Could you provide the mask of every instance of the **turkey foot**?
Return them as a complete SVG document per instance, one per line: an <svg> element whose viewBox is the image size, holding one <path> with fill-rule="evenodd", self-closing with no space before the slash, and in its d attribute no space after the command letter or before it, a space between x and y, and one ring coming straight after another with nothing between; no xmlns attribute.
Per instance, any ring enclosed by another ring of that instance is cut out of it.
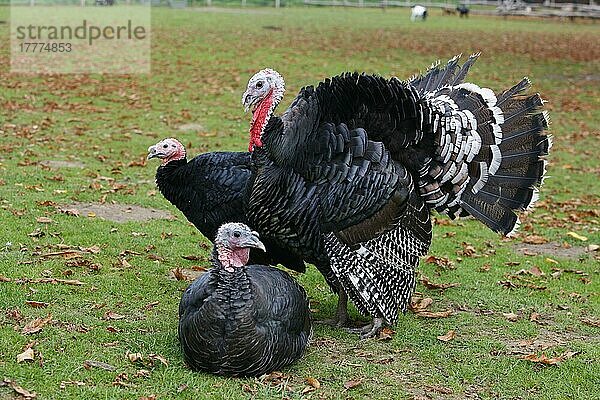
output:
<svg viewBox="0 0 600 400"><path fill-rule="evenodd" d="M360 339L365 339L374 338L378 336L381 331L383 327L383 319L379 317L374 317L371 323L363 327L359 328L347 328L348 332L352 333L356 333L360 334Z"/></svg>
<svg viewBox="0 0 600 400"><path fill-rule="evenodd" d="M349 317L347 306L348 300L348 296L343 289L339 289L338 294L338 302L336 312L333 318L319 321L315 321L316 323L329 325L336 328L352 326L353 324Z"/></svg>

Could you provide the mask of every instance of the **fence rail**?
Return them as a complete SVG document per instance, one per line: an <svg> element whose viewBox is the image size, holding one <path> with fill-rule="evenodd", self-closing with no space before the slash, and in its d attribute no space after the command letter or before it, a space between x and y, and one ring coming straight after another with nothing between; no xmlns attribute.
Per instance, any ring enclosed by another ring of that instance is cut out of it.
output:
<svg viewBox="0 0 600 400"><path fill-rule="evenodd" d="M577 18L581 18L600 19L600 6L595 4L594 0L590 0L588 4L564 3L556 3L551 1L547 1L543 3L527 3L519 0L515 1L487 0L459 0L458 3L470 6L488 6L488 9L473 9L469 11L473 14L501 16L555 17L568 18L572 19ZM409 1L381 0L383 1L366 1L360 0L356 1L338 0L304 0L304 5L314 6L318 6L379 8L394 7L412 7L416 5L424 6L429 8L454 9L457 3L451 2Z"/></svg>

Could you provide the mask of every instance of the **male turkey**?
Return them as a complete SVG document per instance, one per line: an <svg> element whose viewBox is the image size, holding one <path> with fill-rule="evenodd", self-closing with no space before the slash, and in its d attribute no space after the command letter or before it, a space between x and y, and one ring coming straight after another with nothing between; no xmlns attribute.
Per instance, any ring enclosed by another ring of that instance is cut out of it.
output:
<svg viewBox="0 0 600 400"><path fill-rule="evenodd" d="M436 64L424 75L405 81L373 75L346 73L302 89L287 111L280 117L271 115L284 94L284 83L280 74L270 69L261 70L251 78L242 99L243 106L253 109L249 143L256 169L248 204L248 220L263 236L316 264L333 290L348 293L360 312L374 316L373 323L362 332L364 337L376 335L383 323L395 324L399 310L405 311L415 285L415 268L431 244L430 210L434 209L455 218L471 215L495 231L507 235L520 225L515 211L529 209L537 199L551 142L545 132L549 122L540 95L522 95L530 84L527 78L500 94L463 81L478 55L472 55L461 68L455 56L442 69ZM346 321L347 313L342 296L338 305L338 320Z"/></svg>
<svg viewBox="0 0 600 400"><path fill-rule="evenodd" d="M188 161L184 147L177 139L167 138L148 148L148 159L157 158L162 160L156 174L156 184L163 196L179 209L186 217L206 238L213 241L219 227L228 222L248 223L245 213L246 201L246 186L251 174L250 167L251 163L250 154L246 152L215 152L202 154ZM297 257L273 243L265 241L267 252L251 251L251 259L253 263L270 264L282 264L289 268L299 272L305 272L305 266L301 257Z"/></svg>
<svg viewBox="0 0 600 400"><path fill-rule="evenodd" d="M220 227L216 236L212 261L214 266L188 287L181 300L179 310L179 328L178 333L185 361L193 369L227 376L259 376L290 365L302 356L312 332L308 300L305 291L284 271L264 265L247 265L250 248L266 249L256 233L242 223L228 223Z"/></svg>

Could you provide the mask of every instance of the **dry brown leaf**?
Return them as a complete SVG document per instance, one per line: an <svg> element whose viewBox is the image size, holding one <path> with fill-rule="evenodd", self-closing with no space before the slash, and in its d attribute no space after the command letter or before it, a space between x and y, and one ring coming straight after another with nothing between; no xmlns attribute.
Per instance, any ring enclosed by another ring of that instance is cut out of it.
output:
<svg viewBox="0 0 600 400"><path fill-rule="evenodd" d="M108 371L113 371L117 368L109 364L103 362L92 360L85 360L83 364L84 368L88 370L92 368L92 367L97 368L99 368Z"/></svg>
<svg viewBox="0 0 600 400"><path fill-rule="evenodd" d="M177 280L179 281L186 280L186 278L181 269L182 268L175 268L171 270L171 271L176 279Z"/></svg>
<svg viewBox="0 0 600 400"><path fill-rule="evenodd" d="M346 389L350 389L354 388L358 386L362 383L362 380L358 379L354 379L356 380L350 380L345 382L344 384L344 388Z"/></svg>
<svg viewBox="0 0 600 400"><path fill-rule="evenodd" d="M583 317L582 319L581 317L581 322L587 325L594 327L600 328L600 320L595 318L589 317Z"/></svg>
<svg viewBox="0 0 600 400"><path fill-rule="evenodd" d="M503 316L509 321L514 322L518 320L518 315L514 313L510 312L512 313L503 313Z"/></svg>
<svg viewBox="0 0 600 400"><path fill-rule="evenodd" d="M539 268L540 267L534 266L528 271L534 276L538 276L537 277L543 276L546 274Z"/></svg>
<svg viewBox="0 0 600 400"><path fill-rule="evenodd" d="M148 356L150 360L154 361L157 360L161 362L164 366L168 366L168 363L166 359L160 355L156 354L149 354Z"/></svg>
<svg viewBox="0 0 600 400"><path fill-rule="evenodd" d="M119 320L125 318L125 316L123 315L121 315L112 311L108 311L104 313L103 318L103 319L108 320Z"/></svg>
<svg viewBox="0 0 600 400"><path fill-rule="evenodd" d="M26 361L33 361L34 359L34 352L33 348L30 347L26 349L21 353L16 356L17 363L20 363Z"/></svg>
<svg viewBox="0 0 600 400"><path fill-rule="evenodd" d="M425 262L429 263L434 264L440 267L450 269L454 269L455 267L453 262L446 257L440 257L432 255L429 255L425 260Z"/></svg>
<svg viewBox="0 0 600 400"><path fill-rule="evenodd" d="M417 312L425 310L430 305L434 302L431 298L422 298L424 299L412 298L409 307L413 312Z"/></svg>
<svg viewBox="0 0 600 400"><path fill-rule="evenodd" d="M49 306L49 303L42 302L38 301L27 300L25 303L30 306L36 308L45 308Z"/></svg>
<svg viewBox="0 0 600 400"><path fill-rule="evenodd" d="M566 351L561 355L557 357L549 357L544 354L538 355L534 353L523 356L522 358L529 361L546 365L556 365L563 361L571 358L580 352Z"/></svg>
<svg viewBox="0 0 600 400"><path fill-rule="evenodd" d="M579 234L575 232L569 231L571 232L567 232L567 235L581 241L587 241L588 239L588 238Z"/></svg>
<svg viewBox="0 0 600 400"><path fill-rule="evenodd" d="M448 288L459 286L459 283L434 283L429 280L426 276L422 275L420 281L423 285L429 289L439 289L444 290Z"/></svg>
<svg viewBox="0 0 600 400"><path fill-rule="evenodd" d="M84 383L86 382L78 381L61 381L60 385L60 389L64 389L68 386L75 386L79 387L87 385Z"/></svg>
<svg viewBox="0 0 600 400"><path fill-rule="evenodd" d="M142 360L142 354L138 352L134 353L127 351L126 356L128 358L130 362L135 363Z"/></svg>
<svg viewBox="0 0 600 400"><path fill-rule="evenodd" d="M37 217L36 220L39 223L48 224L53 222L53 220L51 218L47 217Z"/></svg>
<svg viewBox="0 0 600 400"><path fill-rule="evenodd" d="M437 336L437 339L443 342L448 342L452 340L456 337L456 333L455 330L449 330L445 335Z"/></svg>
<svg viewBox="0 0 600 400"><path fill-rule="evenodd" d="M52 316L50 313L47 317L43 318L37 318L29 322L25 325L21 331L22 334L32 334L40 331L47 324L51 321L52 321Z"/></svg>
<svg viewBox="0 0 600 400"><path fill-rule="evenodd" d="M526 236L523 238L523 242L529 244L544 244L548 242L548 241L549 240L542 236L536 235L528 235L530 236Z"/></svg>
<svg viewBox="0 0 600 400"><path fill-rule="evenodd" d="M307 384L315 389L319 389L321 386L320 382L315 378L311 377L306 378L306 380Z"/></svg>
<svg viewBox="0 0 600 400"><path fill-rule="evenodd" d="M180 256L184 259L192 261L201 261L205 259L206 258L196 255L187 255L183 256Z"/></svg>
<svg viewBox="0 0 600 400"><path fill-rule="evenodd" d="M379 333L378 338L380 340L391 340L393 337L395 333L396 332L388 327L383 327Z"/></svg>
<svg viewBox="0 0 600 400"><path fill-rule="evenodd" d="M440 318L446 318L452 315L453 314L453 310L448 310L444 311L437 312L425 311L420 311L415 313L417 316L425 318L433 318L431 319Z"/></svg>
<svg viewBox="0 0 600 400"><path fill-rule="evenodd" d="M13 280L10 278L8 278L2 275L0 275L0 282L10 282Z"/></svg>
<svg viewBox="0 0 600 400"><path fill-rule="evenodd" d="M0 386L7 386L13 390L16 393L22 396L27 400L36 398L37 396L36 392L31 392L23 388L14 381L8 378L4 378L2 382L0 382Z"/></svg>

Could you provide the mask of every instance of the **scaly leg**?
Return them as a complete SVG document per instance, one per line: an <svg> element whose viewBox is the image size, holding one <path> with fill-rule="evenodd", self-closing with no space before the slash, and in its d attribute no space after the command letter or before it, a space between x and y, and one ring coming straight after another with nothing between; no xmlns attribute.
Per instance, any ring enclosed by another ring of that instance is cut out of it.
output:
<svg viewBox="0 0 600 400"><path fill-rule="evenodd" d="M347 306L348 306L348 296L344 290L340 288L338 292L338 301L335 315L333 318L321 321L316 322L330 325L334 327L347 327L350 322Z"/></svg>

